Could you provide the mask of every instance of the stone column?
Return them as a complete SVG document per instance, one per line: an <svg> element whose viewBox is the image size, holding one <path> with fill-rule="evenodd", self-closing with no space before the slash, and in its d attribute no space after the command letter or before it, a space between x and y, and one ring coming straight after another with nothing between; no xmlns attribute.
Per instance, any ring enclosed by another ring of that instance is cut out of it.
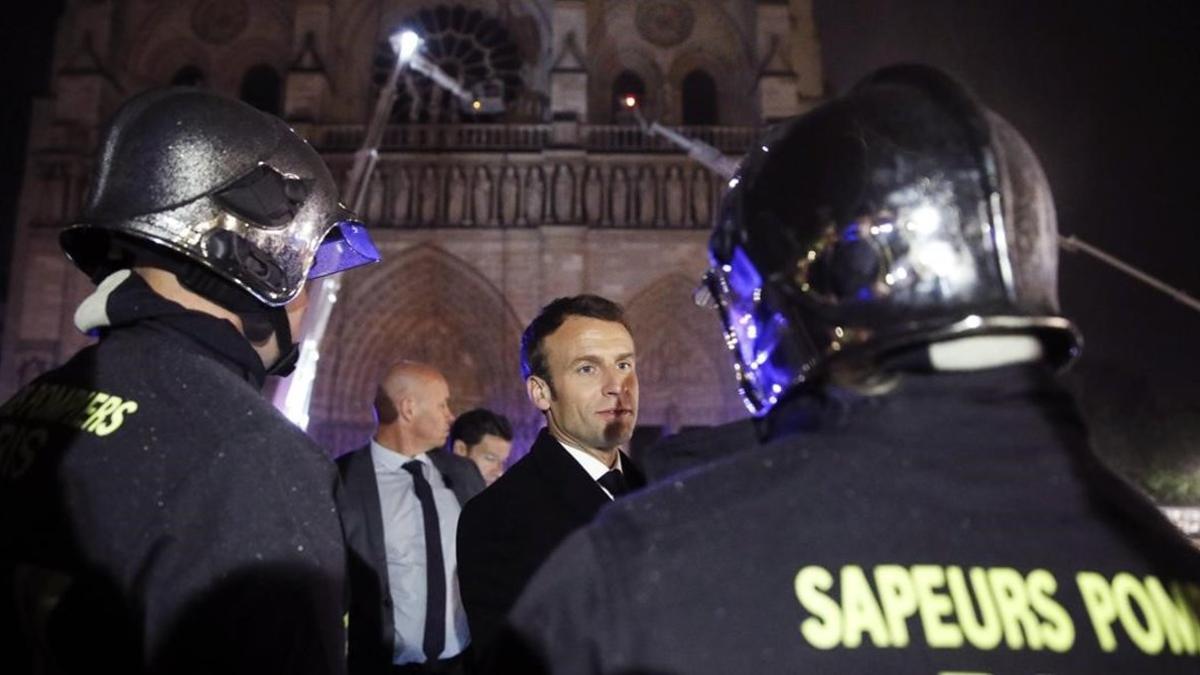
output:
<svg viewBox="0 0 1200 675"><path fill-rule="evenodd" d="M307 0L299 3L296 9L293 33L295 56L286 75L283 110L285 118L292 121L313 122L320 120L330 93L330 85L325 56L327 52L330 21L330 3Z"/></svg>
<svg viewBox="0 0 1200 675"><path fill-rule="evenodd" d="M791 116L799 113L799 99L796 74L791 62L789 6L785 5L769 5L761 4L757 6L758 13L756 41L759 67L757 87L762 118L769 121Z"/></svg>
<svg viewBox="0 0 1200 675"><path fill-rule="evenodd" d="M552 143L557 146L578 146L582 140L579 133L580 125L588 118L588 76L586 68L586 3L582 0L567 0L553 3L553 37L555 44L550 74L550 98L552 125Z"/></svg>
<svg viewBox="0 0 1200 675"><path fill-rule="evenodd" d="M811 0L790 0L792 26L791 35L791 63L796 76L796 83L800 106L800 112L810 109L820 102L825 95L820 44Z"/></svg>

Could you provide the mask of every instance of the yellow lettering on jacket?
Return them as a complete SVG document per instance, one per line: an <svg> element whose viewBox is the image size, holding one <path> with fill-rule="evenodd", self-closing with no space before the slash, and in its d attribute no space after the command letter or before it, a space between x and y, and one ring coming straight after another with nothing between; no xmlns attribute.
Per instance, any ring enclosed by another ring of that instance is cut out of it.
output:
<svg viewBox="0 0 1200 675"><path fill-rule="evenodd" d="M8 418L18 425L34 422L45 422L62 425L101 437L109 435L120 428L128 416L137 412L139 403L106 392L81 389L59 384L38 383L24 389L0 410L0 417Z"/></svg>
<svg viewBox="0 0 1200 675"><path fill-rule="evenodd" d="M799 631L805 642L816 649L903 648L913 646L944 650L969 649L1047 650L1067 654L1079 645L1078 626L1090 625L1096 647L1105 652L1116 652L1123 644L1144 654L1200 655L1200 586L1119 571L1110 578L1094 571L1077 571L1074 588L1063 588L1053 573L1043 568L1023 571L1010 567L977 567L881 564L869 569L850 564L834 570L814 565L801 568L794 579L794 593L804 614ZM1082 606L1087 618L1075 618L1066 608ZM1079 592L1070 604L1061 603L1059 593Z"/></svg>

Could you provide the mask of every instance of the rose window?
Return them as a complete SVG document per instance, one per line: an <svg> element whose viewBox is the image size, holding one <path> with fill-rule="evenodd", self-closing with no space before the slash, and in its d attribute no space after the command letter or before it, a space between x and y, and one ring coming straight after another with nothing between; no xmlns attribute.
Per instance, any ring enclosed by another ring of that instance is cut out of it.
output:
<svg viewBox="0 0 1200 675"><path fill-rule="evenodd" d="M421 10L401 23L396 30L411 29L423 38L422 54L473 93L502 97L508 108L521 92L522 80L520 76L521 58L509 32L499 21L476 10L454 5ZM401 73L397 88L397 97L390 119L396 123L484 122L498 121L504 115L475 113L452 94L440 88L424 75L407 68ZM373 66L373 83L376 92L385 83L396 57L385 38L376 50Z"/></svg>

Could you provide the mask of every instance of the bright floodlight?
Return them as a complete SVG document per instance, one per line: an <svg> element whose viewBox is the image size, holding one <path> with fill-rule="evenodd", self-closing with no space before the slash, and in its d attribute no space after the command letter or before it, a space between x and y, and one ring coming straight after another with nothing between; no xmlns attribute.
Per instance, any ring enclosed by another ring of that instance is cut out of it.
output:
<svg viewBox="0 0 1200 675"><path fill-rule="evenodd" d="M623 97L622 101L625 107L632 109L637 106L637 100L635 96L631 95L627 95Z"/></svg>
<svg viewBox="0 0 1200 675"><path fill-rule="evenodd" d="M422 42L421 38L413 30L406 30L396 34L392 35L390 39L391 44L401 62L407 62L415 55Z"/></svg>

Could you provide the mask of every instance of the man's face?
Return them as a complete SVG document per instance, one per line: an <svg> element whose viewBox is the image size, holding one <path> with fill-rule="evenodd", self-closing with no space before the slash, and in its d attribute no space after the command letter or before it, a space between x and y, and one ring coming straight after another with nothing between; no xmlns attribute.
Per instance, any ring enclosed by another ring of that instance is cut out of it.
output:
<svg viewBox="0 0 1200 675"><path fill-rule="evenodd" d="M490 485L504 473L504 465L511 452L512 442L491 434L485 434L478 444L466 448L466 456L476 464L487 484Z"/></svg>
<svg viewBox="0 0 1200 675"><path fill-rule="evenodd" d="M454 418L449 407L449 390L445 379L439 375L430 375L421 378L418 384L414 386L410 395L412 402L410 423L411 433L422 448L431 449L444 444Z"/></svg>
<svg viewBox="0 0 1200 675"><path fill-rule="evenodd" d="M559 439L587 451L607 453L628 442L636 425L638 394L633 338L621 323L570 315L559 328L544 339L543 347L552 383L545 383L534 375L527 384L531 399L539 409L547 413L547 422L551 432Z"/></svg>

